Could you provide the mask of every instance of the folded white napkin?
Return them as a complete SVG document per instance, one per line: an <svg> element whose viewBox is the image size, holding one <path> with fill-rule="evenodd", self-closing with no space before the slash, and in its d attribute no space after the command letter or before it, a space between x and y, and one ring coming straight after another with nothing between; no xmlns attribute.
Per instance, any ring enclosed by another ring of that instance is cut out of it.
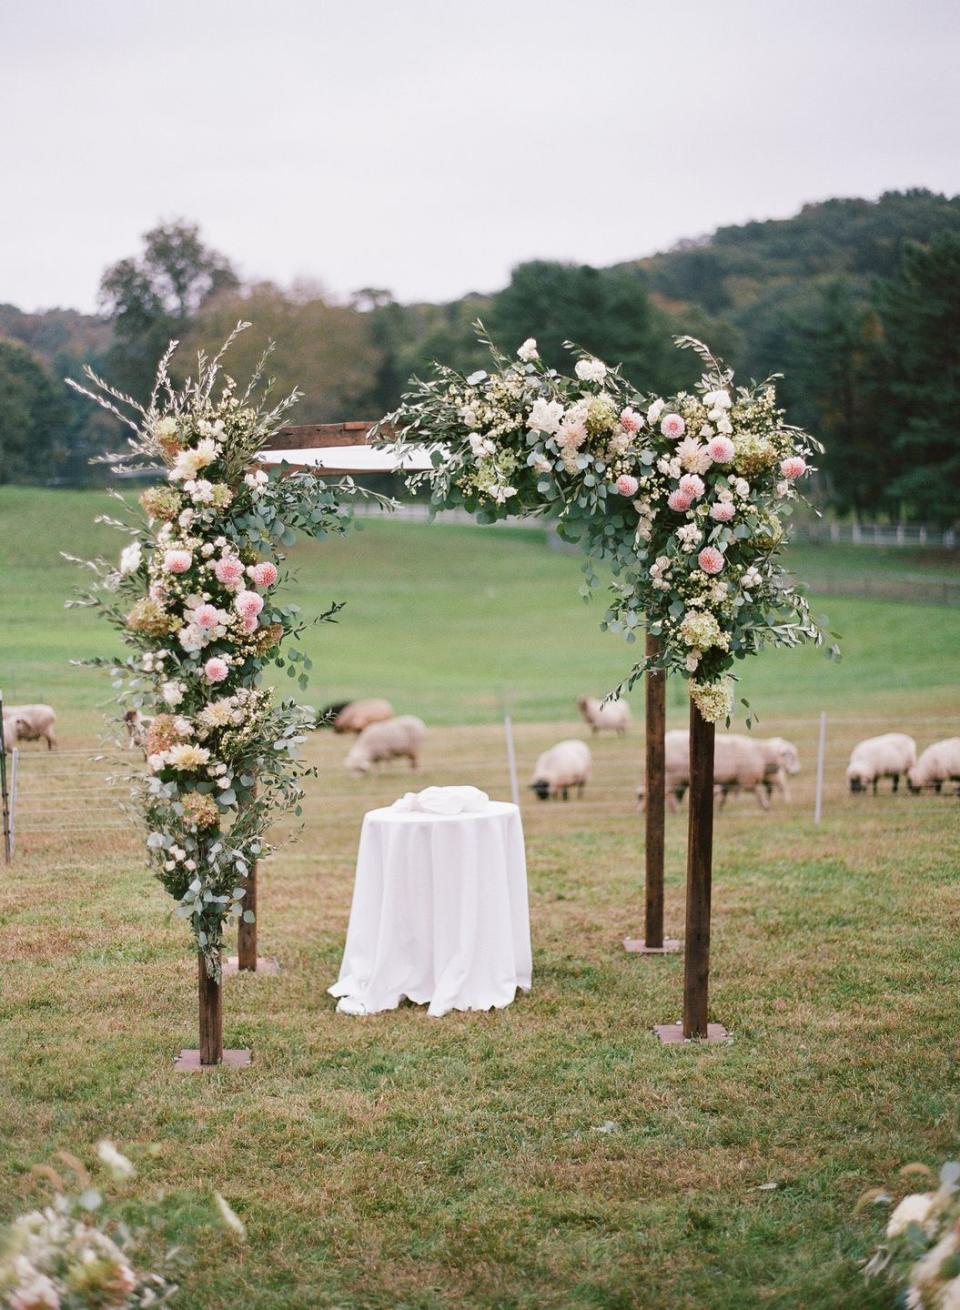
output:
<svg viewBox="0 0 960 1310"><path fill-rule="evenodd" d="M420 811L444 815L452 815L468 812L478 812L486 809L490 802L488 794L472 786L454 786L442 787L432 786L424 789L418 793L409 792L393 803L393 808L403 811Z"/></svg>

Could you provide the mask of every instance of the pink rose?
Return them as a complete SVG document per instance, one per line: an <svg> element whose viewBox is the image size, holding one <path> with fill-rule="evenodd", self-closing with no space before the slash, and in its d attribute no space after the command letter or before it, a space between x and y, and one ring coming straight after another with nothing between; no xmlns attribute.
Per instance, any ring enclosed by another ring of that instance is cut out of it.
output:
<svg viewBox="0 0 960 1310"><path fill-rule="evenodd" d="M236 589L242 585L244 574L243 565L237 557L228 555L217 560L214 565L214 573L222 585L231 589Z"/></svg>
<svg viewBox="0 0 960 1310"><path fill-rule="evenodd" d="M245 619L251 617L255 618L262 611L264 604L263 598L256 592L244 590L239 592L234 601L234 606L238 613Z"/></svg>
<svg viewBox="0 0 960 1310"><path fill-rule="evenodd" d="M795 479L800 477L807 471L807 466L803 457L799 456L792 456L786 458L781 462L780 469L783 476L789 479Z"/></svg>
<svg viewBox="0 0 960 1310"><path fill-rule="evenodd" d="M275 565L269 561L262 561L248 569L248 574L256 585L265 588L271 587L276 583L278 576L278 571Z"/></svg>
<svg viewBox="0 0 960 1310"><path fill-rule="evenodd" d="M624 474L617 478L615 485L617 492L621 495L632 499L637 493L639 486L638 480L634 477L628 474Z"/></svg>
<svg viewBox="0 0 960 1310"><path fill-rule="evenodd" d="M246 633L251 633L257 629L259 622L258 618L254 615L244 616L242 623L243 628Z"/></svg>
<svg viewBox="0 0 960 1310"><path fill-rule="evenodd" d="M715 463L723 464L728 463L733 459L736 452L734 442L727 436L720 435L712 438L707 444L707 452Z"/></svg>
<svg viewBox="0 0 960 1310"><path fill-rule="evenodd" d="M220 621L219 611L211 604L205 603L196 607L193 613L193 623L202 630L207 631L216 627Z"/></svg>
<svg viewBox="0 0 960 1310"><path fill-rule="evenodd" d="M664 416L660 425L661 433L671 439L679 439L683 434L685 430L685 421L680 415L673 413Z"/></svg>
<svg viewBox="0 0 960 1310"><path fill-rule="evenodd" d="M717 502L711 506L709 513L711 518L715 521L725 523L731 521L735 514L734 506L728 502Z"/></svg>
<svg viewBox="0 0 960 1310"><path fill-rule="evenodd" d="M619 421L622 429L629 433L634 433L638 432L644 421L641 415L631 408L627 407L620 412Z"/></svg>
<svg viewBox="0 0 960 1310"><path fill-rule="evenodd" d="M712 546L707 546L699 552L698 559L699 566L704 573L711 575L719 574L724 566L724 558L722 553L716 548Z"/></svg>
<svg viewBox="0 0 960 1310"><path fill-rule="evenodd" d="M699 498L704 494L705 485L702 479L696 474L688 474L683 475L679 480L679 489L684 495L689 496L691 500Z"/></svg>
<svg viewBox="0 0 960 1310"><path fill-rule="evenodd" d="M684 512L689 509L692 503L692 499L687 493L680 490L674 490L668 498L668 507L675 512Z"/></svg>
<svg viewBox="0 0 960 1310"><path fill-rule="evenodd" d="M190 551L179 549L172 549L165 552L163 560L163 566L166 571L175 574L181 574L186 572L192 567L193 557Z"/></svg>
<svg viewBox="0 0 960 1310"><path fill-rule="evenodd" d="M223 681L229 676L229 669L224 660L218 657L212 657L206 661L204 668L204 674L207 680L212 683L218 683Z"/></svg>

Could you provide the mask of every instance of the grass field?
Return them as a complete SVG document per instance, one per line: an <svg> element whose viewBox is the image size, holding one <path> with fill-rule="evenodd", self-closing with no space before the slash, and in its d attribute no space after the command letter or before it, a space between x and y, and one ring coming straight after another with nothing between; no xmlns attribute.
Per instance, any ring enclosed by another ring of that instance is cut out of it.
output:
<svg viewBox="0 0 960 1310"><path fill-rule="evenodd" d="M681 960L626 957L619 941L640 929L642 830L631 803L642 760L641 734L595 742L596 778L582 804L524 804L534 946L534 989L504 1012L429 1019L416 1007L355 1021L335 1014L325 989L338 972L362 811L407 789L406 772L358 782L342 772L343 742L317 733L309 747L321 777L311 785L303 833L263 867L261 947L281 958L281 975L226 981L226 1039L256 1053L250 1070L189 1077L172 1072L171 1055L195 1041L194 970L182 928L141 866L139 844L84 752L96 739L102 680L64 665L69 656L109 648L107 630L59 607L72 579L54 552L94 550L93 497L4 490L0 497L4 627L0 684L13 698L50 699L60 711L63 752L23 751L20 846L14 867L0 877L0 932L6 963L0 983L0 1219L34 1204L43 1193L29 1166L110 1133L141 1165L129 1198L161 1196L167 1234L194 1250L182 1304L203 1309L556 1310L655 1306L736 1310L891 1306L889 1289L864 1283L857 1267L882 1232L883 1213L855 1208L863 1190L882 1183L902 1192L900 1165L956 1155L960 1130L957 1029L960 827L953 797L849 797L841 776L852 741L888 727L913 731L921 743L960 730L958 612L830 597L828 610L846 651L839 667L810 652L763 658L744 685L767 731L796 740L804 763L792 805L761 816L752 799L733 799L717 820L712 1014L735 1032L731 1046L663 1050L649 1029L679 1014ZM298 598L308 612L330 597L349 601L341 623L310 634L319 674L311 699L382 691L432 724L422 782L473 781L502 797L507 787L498 695L513 697L522 770L556 736L576 734L572 697L618 679L630 649L595 631L598 612L577 601L577 560L548 551L536 534L376 523L349 541L297 552ZM682 930L684 817L668 820L667 926ZM248 1245L227 1252L210 1216L209 1185L220 1188L248 1224ZM811 822L816 715L829 712L825 820ZM887 568L922 572L925 560L892 555ZM794 561L813 576L819 557L805 550Z"/></svg>

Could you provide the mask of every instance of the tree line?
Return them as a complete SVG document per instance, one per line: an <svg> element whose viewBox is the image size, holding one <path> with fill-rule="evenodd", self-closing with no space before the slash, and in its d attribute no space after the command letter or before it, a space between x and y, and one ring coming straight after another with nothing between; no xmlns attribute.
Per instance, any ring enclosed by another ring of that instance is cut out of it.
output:
<svg viewBox="0 0 960 1310"><path fill-rule="evenodd" d="M838 200L807 206L794 218L730 227L650 258L603 269L545 260L520 264L504 289L443 304L399 304L386 289L367 287L340 303L315 284L242 283L228 257L209 247L191 222L164 223L145 235L141 252L112 264L101 278L99 317L58 310L32 316L0 304L0 481L78 482L90 477L89 457L123 438L61 383L86 360L135 398L148 396L156 362L171 337L183 342L180 360L217 345L240 317L255 325L239 342L231 366L242 375L272 338L278 345L270 365L278 390L302 387L299 422L375 417L395 406L406 380L438 358L468 372L485 361L472 325L478 319L507 351L532 334L547 362L561 367L567 337L624 369L639 388L668 392L693 383L697 361L672 347L674 334L701 335L746 378L783 372L782 392L791 418L821 438L827 447L817 491L825 508L866 518L888 515L950 525L960 514L960 198L913 191L883 195L879 201Z"/></svg>

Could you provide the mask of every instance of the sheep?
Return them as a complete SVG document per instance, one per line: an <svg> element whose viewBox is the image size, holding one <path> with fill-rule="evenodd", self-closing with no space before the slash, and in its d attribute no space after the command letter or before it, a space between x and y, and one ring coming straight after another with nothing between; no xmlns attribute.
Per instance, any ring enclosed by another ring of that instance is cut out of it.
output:
<svg viewBox="0 0 960 1310"><path fill-rule="evenodd" d="M900 733L889 733L859 742L852 750L846 774L851 793L863 792L872 784L873 795L877 795L877 785L880 777L890 777L892 781L892 793L897 792L901 774L906 774L916 763L916 745L913 737Z"/></svg>
<svg viewBox="0 0 960 1310"><path fill-rule="evenodd" d="M741 788L753 791L762 809L768 809L770 804L764 784L766 764L760 741L735 734L720 734L715 737L714 756L714 782L722 803L729 791ZM673 730L665 734L665 781L666 803L671 812L676 812L689 785L689 736L686 730ZM638 806L642 811L645 806L646 789L643 783L637 789Z"/></svg>
<svg viewBox="0 0 960 1310"><path fill-rule="evenodd" d="M371 723L361 732L345 759L344 766L358 776L368 773L375 763L396 758L408 758L412 769L418 768L420 754L426 729L422 720L413 716L400 716L384 722Z"/></svg>
<svg viewBox="0 0 960 1310"><path fill-rule="evenodd" d="M630 720L630 708L627 702L620 699L604 702L594 697L580 696L577 700L578 709L582 717L590 726L594 735L606 728L622 736L626 734Z"/></svg>
<svg viewBox="0 0 960 1310"><path fill-rule="evenodd" d="M32 704L21 706L3 706L3 725L5 749L8 754L18 742L45 739L49 750L55 749L57 744L53 729L56 716L55 711L47 704Z"/></svg>
<svg viewBox="0 0 960 1310"><path fill-rule="evenodd" d="M590 777L592 762L591 750L585 742L575 739L568 739L560 742L542 753L537 760L530 786L540 800L561 796L566 802L570 788L576 787L578 796L582 796L584 787Z"/></svg>
<svg viewBox="0 0 960 1310"><path fill-rule="evenodd" d="M800 771L799 755L796 746L782 737L773 737L765 739L757 739L764 757L765 768L764 785L769 798L775 786L780 791L786 803L790 803L791 799L788 777L797 775Z"/></svg>
<svg viewBox="0 0 960 1310"><path fill-rule="evenodd" d="M914 765L907 770L907 784L911 793L918 794L925 788L932 788L937 794L941 793L944 781L951 780L960 783L960 737L953 737L933 743L922 752Z"/></svg>
<svg viewBox="0 0 960 1310"><path fill-rule="evenodd" d="M394 716L393 706L385 699L364 699L351 702L340 708L333 720L333 729L338 734L359 733L372 724L391 720Z"/></svg>

